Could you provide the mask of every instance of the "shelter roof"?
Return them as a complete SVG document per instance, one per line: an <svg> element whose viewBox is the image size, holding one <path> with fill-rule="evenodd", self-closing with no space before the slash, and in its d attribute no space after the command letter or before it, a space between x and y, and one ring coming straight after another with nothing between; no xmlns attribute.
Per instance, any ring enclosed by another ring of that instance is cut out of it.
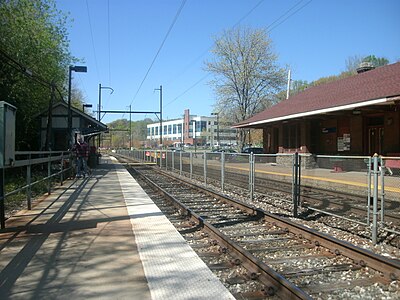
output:
<svg viewBox="0 0 400 300"><path fill-rule="evenodd" d="M261 112L246 120L235 125L236 128L257 128L262 124L286 120L301 117L309 116L336 111L353 109L371 105L386 104L394 100L400 100L400 63L393 64L381 67L346 78L308 88L302 92L291 97Z"/></svg>

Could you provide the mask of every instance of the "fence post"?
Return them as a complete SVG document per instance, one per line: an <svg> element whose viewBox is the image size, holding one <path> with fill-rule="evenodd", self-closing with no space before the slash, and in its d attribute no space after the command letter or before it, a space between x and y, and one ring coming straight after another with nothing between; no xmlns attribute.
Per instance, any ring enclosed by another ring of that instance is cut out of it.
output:
<svg viewBox="0 0 400 300"><path fill-rule="evenodd" d="M175 158L174 160L175 154L175 152L171 152L171 157L172 155L171 160L172 160L171 163L171 168L173 172L175 168L174 167L175 161L174 163Z"/></svg>
<svg viewBox="0 0 400 300"><path fill-rule="evenodd" d="M180 172L180 176L182 176L182 152L179 152L179 162Z"/></svg>
<svg viewBox="0 0 400 300"><path fill-rule="evenodd" d="M29 164L27 166L27 175L26 179L27 187L26 193L27 199L27 204L28 210L31 210L31 161L31 154L29 154Z"/></svg>
<svg viewBox="0 0 400 300"><path fill-rule="evenodd" d="M205 150L203 153L204 159L204 184L207 185L207 158Z"/></svg>
<svg viewBox="0 0 400 300"><path fill-rule="evenodd" d="M253 175L254 163L254 155L251 151L249 158L249 187L250 199L252 202L254 195L254 179Z"/></svg>
<svg viewBox="0 0 400 300"><path fill-rule="evenodd" d="M225 154L223 150L221 153L221 190L224 191L224 187L225 171Z"/></svg>
<svg viewBox="0 0 400 300"><path fill-rule="evenodd" d="M298 217L298 213L299 185L299 156L297 152L296 152L293 157L293 166L292 179L293 177L292 186L292 190L293 208L293 217L297 218Z"/></svg>
<svg viewBox="0 0 400 300"><path fill-rule="evenodd" d="M49 161L48 162L48 195L52 194L51 193L51 177L52 179L51 174L51 151L48 157Z"/></svg>
<svg viewBox="0 0 400 300"><path fill-rule="evenodd" d="M167 172L168 170L168 150L165 150L165 168Z"/></svg>
<svg viewBox="0 0 400 300"><path fill-rule="evenodd" d="M367 206L366 204L367 212L367 226L371 225L370 224L370 201L372 197L371 186L371 177L372 173L371 172L372 163L372 159L373 158L369 157L367 165L367 183L368 187L367 198Z"/></svg>
<svg viewBox="0 0 400 300"><path fill-rule="evenodd" d="M380 156L379 158L380 162L380 166L382 166L380 170L381 180L381 224L382 226L384 222L385 206L385 183L384 181L385 169L382 157Z"/></svg>
<svg viewBox="0 0 400 300"><path fill-rule="evenodd" d="M5 227L5 197L4 186L5 170L6 169L2 168L0 170L0 221L1 229L4 229Z"/></svg>
<svg viewBox="0 0 400 300"><path fill-rule="evenodd" d="M372 235L372 241L374 245L377 243L377 218L378 214L377 210L378 204L378 174L379 176L378 167L378 154L375 153L373 157L373 214Z"/></svg>
<svg viewBox="0 0 400 300"><path fill-rule="evenodd" d="M301 162L302 158L301 155L298 155L298 170L297 187L297 194L296 192L297 199L297 203L298 207L301 207L300 194L301 196Z"/></svg>
<svg viewBox="0 0 400 300"><path fill-rule="evenodd" d="M192 179L193 169L193 154L194 153L190 152L190 179Z"/></svg>
<svg viewBox="0 0 400 300"><path fill-rule="evenodd" d="M64 152L62 152L61 155L61 168L60 179L60 183L61 187L63 184L64 176L63 172L64 174Z"/></svg>

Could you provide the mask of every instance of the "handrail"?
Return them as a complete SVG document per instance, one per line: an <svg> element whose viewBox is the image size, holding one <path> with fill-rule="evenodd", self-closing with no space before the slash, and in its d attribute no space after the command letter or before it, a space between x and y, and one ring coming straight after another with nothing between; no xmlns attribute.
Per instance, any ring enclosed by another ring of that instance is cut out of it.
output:
<svg viewBox="0 0 400 300"><path fill-rule="evenodd" d="M48 194L51 194L52 179L60 175L60 183L63 184L65 173L70 171L72 168L71 162L68 168L64 169L64 161L72 162L72 156L70 151L16 151L15 153L16 157L21 156L28 156L22 159L13 161L11 165L0 169L0 184L4 187L5 174L5 170L9 170L16 168L26 167L26 184L7 193L5 193L4 188L0 189L0 228L5 228L5 205L7 197L14 195L22 191L26 191L27 208L31 210L31 191L33 186L44 181L48 181ZM47 164L47 176L32 182L32 166L40 164ZM51 164L60 161L60 170L52 174ZM41 157L32 158L32 155Z"/></svg>

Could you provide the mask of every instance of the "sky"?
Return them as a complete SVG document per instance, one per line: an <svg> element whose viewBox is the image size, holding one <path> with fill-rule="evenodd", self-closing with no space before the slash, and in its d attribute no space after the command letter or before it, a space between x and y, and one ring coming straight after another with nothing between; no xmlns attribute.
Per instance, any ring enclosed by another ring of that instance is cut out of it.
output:
<svg viewBox="0 0 400 300"><path fill-rule="evenodd" d="M72 84L82 90L86 103L93 105L92 111L98 111L99 93L99 83L104 87L111 87L115 92L105 88L101 89L102 101L102 110L125 111L136 111L159 112L160 89L162 85L163 120L181 118L185 109L190 109L191 114L209 116L215 109L216 96L210 83L212 76L205 69L205 61L213 59L211 51L215 39L225 31L238 26L267 30L279 65L290 69L292 80L312 81L325 76L336 75L345 70L348 57L372 55L387 58L391 64L400 61L400 0L186 0L56 0L57 8L69 14L70 21L68 27L71 54L80 60L74 64L87 66L87 73L73 73ZM121 118L129 119L129 114L102 113L102 122L108 123ZM155 113L141 114L132 114L132 121L148 118L157 119Z"/></svg>

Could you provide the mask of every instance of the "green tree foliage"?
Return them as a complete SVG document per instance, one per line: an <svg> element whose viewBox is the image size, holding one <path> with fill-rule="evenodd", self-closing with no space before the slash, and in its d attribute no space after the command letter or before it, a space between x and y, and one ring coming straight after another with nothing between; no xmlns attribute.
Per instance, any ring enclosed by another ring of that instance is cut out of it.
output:
<svg viewBox="0 0 400 300"><path fill-rule="evenodd" d="M346 70L342 72L338 75L334 75L323 77L311 82L309 82L302 80L298 80L292 81L290 92L291 97L292 96L303 91L304 90L309 87L316 86L330 82L349 77L357 74L357 69L361 63L366 62L370 62L375 68L383 66L389 63L388 59L381 57L377 57L374 55L370 55L365 57L359 56L353 56L346 59ZM286 99L286 91L282 91L276 94L277 101L281 101Z"/></svg>
<svg viewBox="0 0 400 300"><path fill-rule="evenodd" d="M33 125L38 124L37 115L48 108L48 104L51 96L51 90L48 84L52 82L58 86L61 93L65 93L62 88L66 84L68 66L71 62L72 58L68 50L69 42L67 38L66 24L67 20L65 15L56 9L54 0L0 0L0 99L8 102L17 107L17 134L15 139L19 142L32 143L37 140L37 130ZM23 67L30 71L23 73ZM58 100L61 97L57 94Z"/></svg>
<svg viewBox="0 0 400 300"><path fill-rule="evenodd" d="M352 75L357 73L357 69L360 65L360 64L364 62L368 62L372 64L372 66L376 68L379 67L389 64L389 60L384 57L377 57L374 55L370 55L366 56L354 55L356 56L352 56L347 59L346 60L346 72L350 73Z"/></svg>
<svg viewBox="0 0 400 300"><path fill-rule="evenodd" d="M119 119L107 124L108 127L112 135L112 145L108 145L111 147L121 147L125 148L129 147L129 133L130 129L129 120L125 119ZM143 141L145 141L147 137L147 125L156 122L149 118L145 118L144 120L132 121L131 125L132 135L132 145L135 147L139 147Z"/></svg>
<svg viewBox="0 0 400 300"><path fill-rule="evenodd" d="M370 62L375 68L387 65L388 63L389 65L389 60L384 57L377 57L374 55L371 55L364 57L363 62Z"/></svg>
<svg viewBox="0 0 400 300"><path fill-rule="evenodd" d="M237 123L247 119L263 109L270 106L272 99L271 95L280 90L285 82L285 71L277 66L277 56L273 53L271 43L266 31L262 29L250 29L237 28L226 31L220 36L215 39L215 44L213 50L214 60L206 62L206 70L215 75L215 79L211 82L217 96L216 110L220 112L222 120L226 123ZM247 131L240 131L239 142L241 147L246 139Z"/></svg>

